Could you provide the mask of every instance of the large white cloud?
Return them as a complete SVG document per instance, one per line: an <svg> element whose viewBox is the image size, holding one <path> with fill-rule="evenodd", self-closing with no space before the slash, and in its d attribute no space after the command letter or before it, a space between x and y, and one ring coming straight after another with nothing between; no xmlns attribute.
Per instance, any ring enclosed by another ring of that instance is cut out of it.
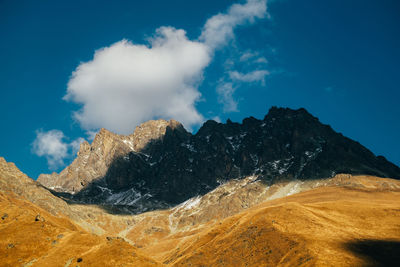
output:
<svg viewBox="0 0 400 267"><path fill-rule="evenodd" d="M127 40L123 40L96 51L92 60L79 65L73 73L68 83L67 93L63 99L81 104L81 109L75 112L74 116L83 128L89 133L93 130L103 127L118 133L130 134L138 123L154 118L175 119L182 122L189 129L194 125L200 124L204 119L195 106L201 95L198 89L203 77L203 71L209 64L216 49L226 45L230 39L234 38L234 30L236 26L254 22L255 18L263 18L266 14L266 0L249 0L243 4L233 4L225 14L218 14L208 19L198 40L189 40L184 30L167 27L158 28L154 37L150 39L147 45L135 44Z"/></svg>
<svg viewBox="0 0 400 267"><path fill-rule="evenodd" d="M172 118L179 120L188 127L201 122L203 118L196 109L194 105L201 95L196 88L201 79L204 68L208 65L210 58L207 48L203 43L188 40L185 31L167 27L160 27L150 42L150 46L136 45L128 41L123 40L103 49L96 51L93 60L82 64L75 70L68 84L66 99L74 102L83 104L83 108L75 114L76 119L80 122L82 127L87 130L103 127L116 132L126 134L130 133L138 123L157 117Z"/></svg>
<svg viewBox="0 0 400 267"><path fill-rule="evenodd" d="M54 170L64 165L64 160L71 155L75 155L78 150L80 145L84 140L83 138L79 138L68 144L65 140L66 138L62 131L58 130L52 130L48 131L38 130L36 133L36 138L32 145L32 152L39 156L44 156L47 160L49 168Z"/></svg>

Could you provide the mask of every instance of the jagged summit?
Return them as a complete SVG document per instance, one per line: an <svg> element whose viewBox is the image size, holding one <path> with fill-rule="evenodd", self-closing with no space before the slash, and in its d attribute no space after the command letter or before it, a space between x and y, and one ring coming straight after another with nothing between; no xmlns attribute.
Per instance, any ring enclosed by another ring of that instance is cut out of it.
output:
<svg viewBox="0 0 400 267"><path fill-rule="evenodd" d="M135 151L140 151L145 148L147 144L148 144L153 140L157 140L161 138L166 134L167 128L174 130L178 130L187 134L188 134L181 123L177 121L173 120L166 121L166 120L161 119L159 120L151 120L143 123L136 127L132 137L133 139L133 145Z"/></svg>
<svg viewBox="0 0 400 267"><path fill-rule="evenodd" d="M141 150L145 148L147 144L159 139L166 134L167 128L174 129L187 133L179 122L172 120L168 121L164 120L150 120L150 121L140 124L131 135L118 135L104 128L101 128L90 145L86 140L81 144L75 160L59 174L54 172L51 174L42 174L38 177L37 181L51 189L57 191L72 193L78 192L88 184L94 180L104 176L115 158L126 156L129 152L141 153Z"/></svg>
<svg viewBox="0 0 400 267"><path fill-rule="evenodd" d="M400 178L400 169L380 156L376 157L373 153L358 143L336 132L329 126L322 123L304 109L294 109L272 107L262 121L253 117L246 118L240 123L231 122L219 123L211 120L204 123L196 134L188 133L179 122L161 120L145 122L137 127L133 134L127 136L114 134L102 128L91 145L83 144L74 162L59 174L41 175L38 180L45 186L57 191L75 193L74 199L81 202L127 205L134 207L138 212L150 209L166 207L180 203L196 195L203 195L228 180L254 175L268 184L281 180L285 180L330 178L340 173L375 175L381 177Z"/></svg>

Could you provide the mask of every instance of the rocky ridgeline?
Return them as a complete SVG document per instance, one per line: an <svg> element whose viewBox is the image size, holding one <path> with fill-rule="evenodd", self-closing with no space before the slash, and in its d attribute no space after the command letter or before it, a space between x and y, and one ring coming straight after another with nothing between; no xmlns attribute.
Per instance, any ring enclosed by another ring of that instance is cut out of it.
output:
<svg viewBox="0 0 400 267"><path fill-rule="evenodd" d="M164 135L167 127L173 128L180 124L173 120L169 121L161 120L151 120L136 127L135 132L131 135L121 135L115 134L103 128L96 135L92 143L84 142L80 145L80 149L75 160L60 173L42 174L38 177L37 181L52 190L60 192L74 193L78 192L94 180L104 176L115 158L127 156L131 152L142 150L151 140L159 139Z"/></svg>
<svg viewBox="0 0 400 267"><path fill-rule="evenodd" d="M73 193L72 199L82 202L130 206L134 211L138 212L175 205L197 195L203 195L229 180L254 175L268 185L281 180L298 180L329 178L339 173L366 174L382 177L400 178L400 169L381 156L376 157L373 153L358 143L332 130L330 126L321 123L304 109L295 110L273 107L262 121L252 117L244 119L242 123L234 123L228 120L226 124L208 120L194 136L187 132L179 122L162 120L146 122L137 127L132 135L125 136L114 134L104 129L97 134L92 144L83 143L75 161L59 174L41 175L38 180L48 188L61 192Z"/></svg>

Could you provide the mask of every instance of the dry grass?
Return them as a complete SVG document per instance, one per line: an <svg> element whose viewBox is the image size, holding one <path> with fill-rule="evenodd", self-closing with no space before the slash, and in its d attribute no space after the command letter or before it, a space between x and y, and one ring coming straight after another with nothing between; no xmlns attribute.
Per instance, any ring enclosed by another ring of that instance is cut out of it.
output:
<svg viewBox="0 0 400 267"><path fill-rule="evenodd" d="M19 198L13 194L8 194L0 193L0 206L1 216L5 219L0 219L0 266L7 266L117 266L159 266L156 262L140 254L137 250L122 239L117 239L107 240L106 236L99 236L88 233L65 217L56 217L42 209L29 202Z"/></svg>
<svg viewBox="0 0 400 267"><path fill-rule="evenodd" d="M108 214L100 208L93 206L71 206L72 211L79 214L79 224L64 215L56 216L12 193L0 193L0 216L8 215L0 221L0 266L155 266L164 264L170 266L349 266L388 265L399 262L400 248L400 181L363 176L341 176L329 180L301 183L300 193L278 198L276 194L285 195L292 185L285 183L273 187L270 193L256 183L226 186L204 197L196 207L184 210L179 208L163 211L156 211L134 216ZM107 240L106 235L122 237ZM87 231L92 228L96 235ZM34 220L39 213L41 218Z"/></svg>

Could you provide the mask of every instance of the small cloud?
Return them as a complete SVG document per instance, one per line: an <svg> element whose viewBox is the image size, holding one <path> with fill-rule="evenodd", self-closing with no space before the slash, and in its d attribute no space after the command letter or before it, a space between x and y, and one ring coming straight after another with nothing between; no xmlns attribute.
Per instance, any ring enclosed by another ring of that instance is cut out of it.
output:
<svg viewBox="0 0 400 267"><path fill-rule="evenodd" d="M64 165L64 160L68 154L68 146L63 140L65 137L62 131L57 130L53 130L46 132L40 130L36 132L37 137L33 143L32 152L39 156L45 156L47 160L50 169L56 169L60 166Z"/></svg>
<svg viewBox="0 0 400 267"><path fill-rule="evenodd" d="M222 82L217 86L218 102L223 105L223 110L225 113L228 112L238 112L238 104L233 97L234 91L235 93L236 88L234 88L232 83L230 82L224 83L226 82Z"/></svg>
<svg viewBox="0 0 400 267"><path fill-rule="evenodd" d="M223 65L226 70L232 69L234 67L235 63L235 61L231 58L229 58L225 60Z"/></svg>
<svg viewBox="0 0 400 267"><path fill-rule="evenodd" d="M219 123L221 123L221 118L219 116L215 116L211 119Z"/></svg>
<svg viewBox="0 0 400 267"><path fill-rule="evenodd" d="M261 57L257 58L254 62L256 63L260 63L261 65L261 63L265 64L269 62L268 61L265 57Z"/></svg>
<svg viewBox="0 0 400 267"><path fill-rule="evenodd" d="M231 80L235 81L248 82L261 82L263 85L265 82L265 77L270 74L269 71L265 70L257 70L246 73L241 73L237 71L233 71L229 72L229 76Z"/></svg>
<svg viewBox="0 0 400 267"><path fill-rule="evenodd" d="M254 70L256 71L251 71L247 73L243 73L236 71L229 71L228 76L221 79L217 87L216 91L218 95L218 102L223 105L223 113L232 112L238 112L238 102L234 99L234 94L238 86L235 84L240 83L245 83L260 82L263 86L265 83L265 77L270 74L267 70Z"/></svg>
<svg viewBox="0 0 400 267"><path fill-rule="evenodd" d="M252 58L256 56L257 56L258 53L252 52L246 52L242 54L239 59L240 62L244 62L247 61Z"/></svg>
<svg viewBox="0 0 400 267"><path fill-rule="evenodd" d="M267 16L267 0L249 0L244 4L233 4L226 13L220 13L208 19L204 26L199 40L203 42L212 50L225 46L230 40L234 39L234 35L233 31L237 26L249 23L254 23L255 19L260 19Z"/></svg>
<svg viewBox="0 0 400 267"><path fill-rule="evenodd" d="M75 154L79 149L80 144L85 140L83 138L79 138L68 144L65 140L66 138L63 132L59 130L52 130L48 131L38 130L36 133L36 138L32 144L32 153L33 153L41 157L45 157L47 160L49 169L54 170L58 169L60 167L64 166L64 160L69 157L72 153Z"/></svg>
<svg viewBox="0 0 400 267"><path fill-rule="evenodd" d="M260 57L260 53L256 51L247 51L240 56L239 61L240 62L246 62L253 63L264 64L268 63L268 61L265 57L261 56Z"/></svg>

